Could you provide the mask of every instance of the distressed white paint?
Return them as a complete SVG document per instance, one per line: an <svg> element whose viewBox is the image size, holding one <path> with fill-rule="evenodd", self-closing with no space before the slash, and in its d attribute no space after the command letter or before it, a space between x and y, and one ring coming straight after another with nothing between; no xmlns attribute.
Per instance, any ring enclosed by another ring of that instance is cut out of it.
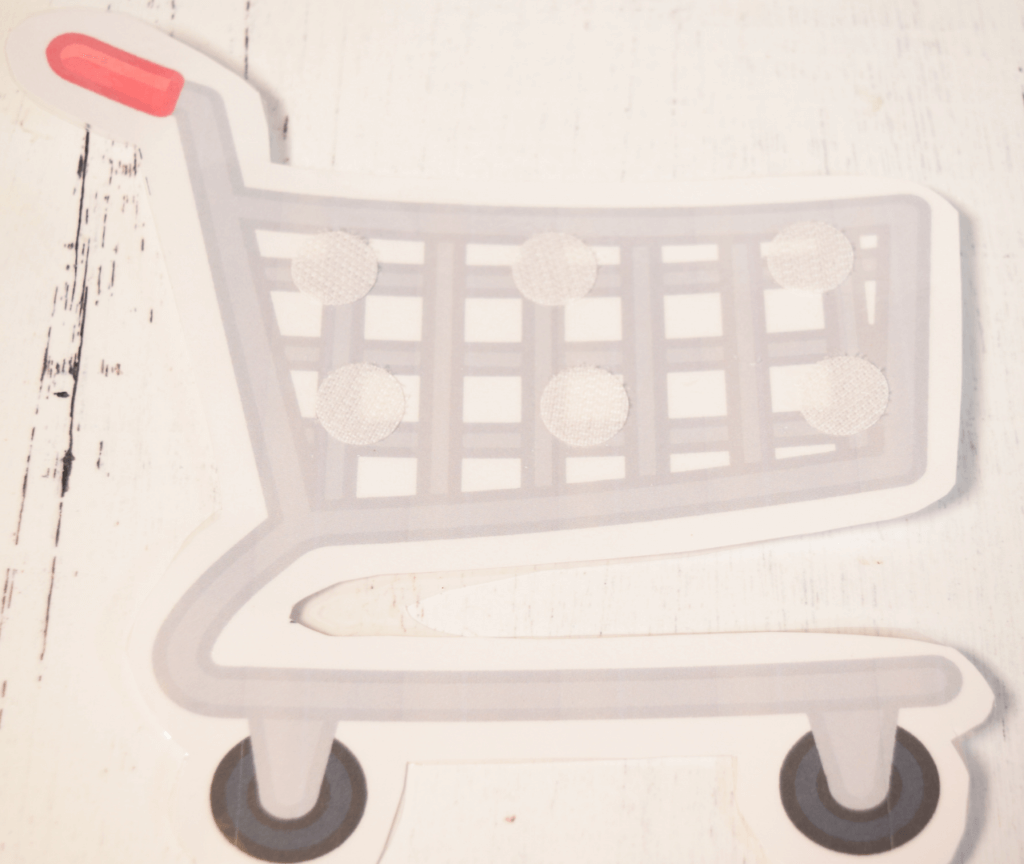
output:
<svg viewBox="0 0 1024 864"><path fill-rule="evenodd" d="M968 833L955 862L1024 859L1024 730L1019 705L1024 687L1022 486L1019 431L1024 423L1022 253L1024 28L1017 3L871 0L846 5L806 0L614 3L609 0L376 2L309 0L75 0L74 4L128 11L247 73L265 95L276 158L299 165L387 176L632 181L826 173L887 175L928 184L954 202L964 215L965 399L960 483L943 503L898 522L675 559L591 568L552 579L527 578L440 598L422 614L472 631L520 634L832 629L918 637L957 646L985 672L999 695L995 715L964 747L976 788ZM153 723L128 673L123 649L134 611L191 529L217 506L216 476L186 357L133 149L92 138L83 193L76 173L84 135L25 99L0 67L0 339L3 410L0 414L0 576L7 586L0 622L0 847L4 861L187 862L166 813L180 754ZM730 767L668 763L416 768L390 861L761 861L732 810ZM48 2L11 0L0 7L0 32ZM81 346L72 423L66 366ZM63 497L60 476L70 428L75 458ZM83 284L89 289L84 340L77 324Z"/></svg>

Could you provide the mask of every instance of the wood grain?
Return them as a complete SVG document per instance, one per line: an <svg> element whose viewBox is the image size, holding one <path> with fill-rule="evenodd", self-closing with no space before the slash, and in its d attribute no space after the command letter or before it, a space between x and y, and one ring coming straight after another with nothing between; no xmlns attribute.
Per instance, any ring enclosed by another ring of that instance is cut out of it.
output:
<svg viewBox="0 0 1024 864"><path fill-rule="evenodd" d="M755 629L834 630L909 636L953 645L979 666L999 696L992 720L962 744L973 785L970 827L955 862L1024 859L1024 750L1019 695L1024 689L1024 594L1020 428L1024 428L1022 246L1024 36L1019 5L1011 2L734 0L710 4L675 0L444 0L345 0L125 0L83 4L135 14L245 74L265 94L275 159L293 164L380 175L606 182L834 173L890 176L926 183L962 212L965 301L965 383L960 478L954 493L921 514L880 525L670 560L623 563L478 590L429 613L509 632L633 633ZM187 862L167 812L180 754L155 723L128 673L124 650L134 612L189 532L216 507L216 473L183 344L141 175L146 153L87 134L28 102L4 70L0 72L0 349L3 353L0 482L0 550L0 858L6 861ZM731 805L731 765L679 762L416 768L389 861L762 861ZM17 0L0 9L2 31L48 3Z"/></svg>

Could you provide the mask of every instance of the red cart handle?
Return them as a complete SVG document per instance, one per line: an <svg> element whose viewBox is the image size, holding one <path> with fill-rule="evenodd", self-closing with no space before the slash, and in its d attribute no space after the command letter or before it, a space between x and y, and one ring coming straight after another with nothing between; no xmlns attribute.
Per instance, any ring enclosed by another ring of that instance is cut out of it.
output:
<svg viewBox="0 0 1024 864"><path fill-rule="evenodd" d="M172 114L184 83L184 77L174 70L155 64L86 35L75 33L66 33L52 40L45 51L51 68L61 78L127 106L157 117L164 117Z"/></svg>

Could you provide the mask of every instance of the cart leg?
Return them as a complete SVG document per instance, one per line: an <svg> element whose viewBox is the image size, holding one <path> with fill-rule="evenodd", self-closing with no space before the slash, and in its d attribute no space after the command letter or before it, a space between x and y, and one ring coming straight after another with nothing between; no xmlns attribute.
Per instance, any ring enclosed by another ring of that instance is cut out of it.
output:
<svg viewBox="0 0 1024 864"><path fill-rule="evenodd" d="M810 723L830 793L837 803L851 810L865 810L875 807L885 800L890 789L897 722L897 708L873 709L815 713L810 715Z"/></svg>
<svg viewBox="0 0 1024 864"><path fill-rule="evenodd" d="M258 718L250 720L253 757L260 805L270 814L280 819L295 819L308 813L318 801L337 723L318 718L302 720L279 718Z"/></svg>

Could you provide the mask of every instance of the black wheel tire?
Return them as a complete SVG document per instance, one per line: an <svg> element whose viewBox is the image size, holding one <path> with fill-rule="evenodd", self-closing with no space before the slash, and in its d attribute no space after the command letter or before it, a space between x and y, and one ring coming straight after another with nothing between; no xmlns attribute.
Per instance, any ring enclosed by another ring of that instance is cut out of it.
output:
<svg viewBox="0 0 1024 864"><path fill-rule="evenodd" d="M228 841L254 858L284 864L307 861L321 856L336 848L352 834L363 815L367 798L367 787L362 769L353 754L337 741L333 742L319 798L308 814L296 819L279 819L267 813L259 803L251 744L248 737L229 751L216 770L211 786L211 808L217 825Z"/></svg>
<svg viewBox="0 0 1024 864"><path fill-rule="evenodd" d="M830 793L812 732L806 735L797 742L784 761L780 776L780 788L783 805L790 819L801 832L816 843L830 850L853 855L870 855L892 850L904 844L920 833L934 815L938 803L940 788L938 771L934 761L922 743L900 727L896 734L893 768L888 797L882 803L868 810L851 810L840 805Z"/></svg>

